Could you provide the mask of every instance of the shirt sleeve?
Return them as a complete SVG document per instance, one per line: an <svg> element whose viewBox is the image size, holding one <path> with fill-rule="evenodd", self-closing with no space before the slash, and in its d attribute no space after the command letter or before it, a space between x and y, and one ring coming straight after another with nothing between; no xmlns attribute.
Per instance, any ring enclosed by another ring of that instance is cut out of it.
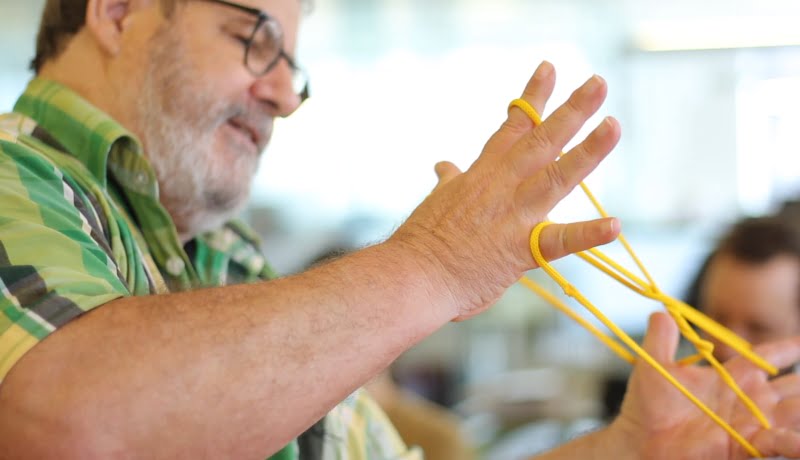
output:
<svg viewBox="0 0 800 460"><path fill-rule="evenodd" d="M55 330L84 313L111 300L130 294L109 251L97 213L83 192L48 159L18 144L0 143L0 383L14 365L25 353Z"/></svg>

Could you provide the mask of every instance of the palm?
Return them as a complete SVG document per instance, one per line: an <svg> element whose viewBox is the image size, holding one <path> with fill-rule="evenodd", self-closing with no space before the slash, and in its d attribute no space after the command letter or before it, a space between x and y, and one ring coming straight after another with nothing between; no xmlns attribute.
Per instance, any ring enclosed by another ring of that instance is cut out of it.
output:
<svg viewBox="0 0 800 460"><path fill-rule="evenodd" d="M766 374L742 358L737 358L726 363L726 367L745 393L749 395L776 429L765 430L711 367L681 366L672 361L677 342L675 327L667 317L653 319L644 347L694 394L766 456L779 455L800 457L800 434L793 431L784 432L780 429L793 429L800 426L800 381L796 374L769 381ZM648 458L727 459L743 459L749 457L743 448L712 420L702 412L649 365L643 363L635 367L622 410L621 423L628 423L643 431L647 440ZM756 348L760 354L779 367L789 366L800 358L800 340L793 339Z"/></svg>

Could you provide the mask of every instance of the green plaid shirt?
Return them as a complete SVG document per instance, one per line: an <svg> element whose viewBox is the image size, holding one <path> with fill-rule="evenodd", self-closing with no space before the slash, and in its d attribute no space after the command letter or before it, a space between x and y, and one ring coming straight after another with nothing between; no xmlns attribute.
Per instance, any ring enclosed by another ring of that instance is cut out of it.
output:
<svg viewBox="0 0 800 460"><path fill-rule="evenodd" d="M258 249L258 237L240 222L230 222L218 230L197 237L183 248L171 218L158 201L156 179L135 136L71 90L53 82L34 78L15 106L13 113L0 116L0 312L0 383L17 361L46 336L83 313L123 296L159 294L207 286L219 286L270 279L275 275ZM380 409L362 392L358 392L336 407L325 419L322 459L419 459L419 451L408 451ZM296 441L272 458L294 460L300 459Z"/></svg>

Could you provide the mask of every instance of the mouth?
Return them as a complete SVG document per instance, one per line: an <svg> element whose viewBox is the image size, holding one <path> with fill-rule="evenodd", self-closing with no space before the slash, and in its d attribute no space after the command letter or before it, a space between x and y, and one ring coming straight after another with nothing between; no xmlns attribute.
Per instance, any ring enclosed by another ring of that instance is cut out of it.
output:
<svg viewBox="0 0 800 460"><path fill-rule="evenodd" d="M253 146L259 153L262 149L263 137L257 129L240 118L232 118L227 121L227 125L233 129L236 133L246 141L253 145Z"/></svg>

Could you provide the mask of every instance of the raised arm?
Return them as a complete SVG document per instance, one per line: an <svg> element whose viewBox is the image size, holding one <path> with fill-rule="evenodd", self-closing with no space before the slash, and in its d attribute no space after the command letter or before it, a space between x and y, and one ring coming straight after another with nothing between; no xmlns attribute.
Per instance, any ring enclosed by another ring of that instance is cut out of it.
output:
<svg viewBox="0 0 800 460"><path fill-rule="evenodd" d="M618 124L609 118L559 162L557 155L601 104L607 91L603 80L594 76L536 130L521 111L512 108L508 119L487 144L477 161L463 174L448 162L437 165L440 183L396 233L385 242L301 274L269 282L158 296L121 298L94 310L53 333L17 362L0 387L0 458L262 458L280 449L404 351L451 320L467 318L485 310L534 263L527 249L530 230L611 151L619 136ZM612 241L619 232L616 220L606 220L549 226L542 239L545 256L551 259ZM526 87L524 97L541 111L555 84L552 65L544 63Z"/></svg>

